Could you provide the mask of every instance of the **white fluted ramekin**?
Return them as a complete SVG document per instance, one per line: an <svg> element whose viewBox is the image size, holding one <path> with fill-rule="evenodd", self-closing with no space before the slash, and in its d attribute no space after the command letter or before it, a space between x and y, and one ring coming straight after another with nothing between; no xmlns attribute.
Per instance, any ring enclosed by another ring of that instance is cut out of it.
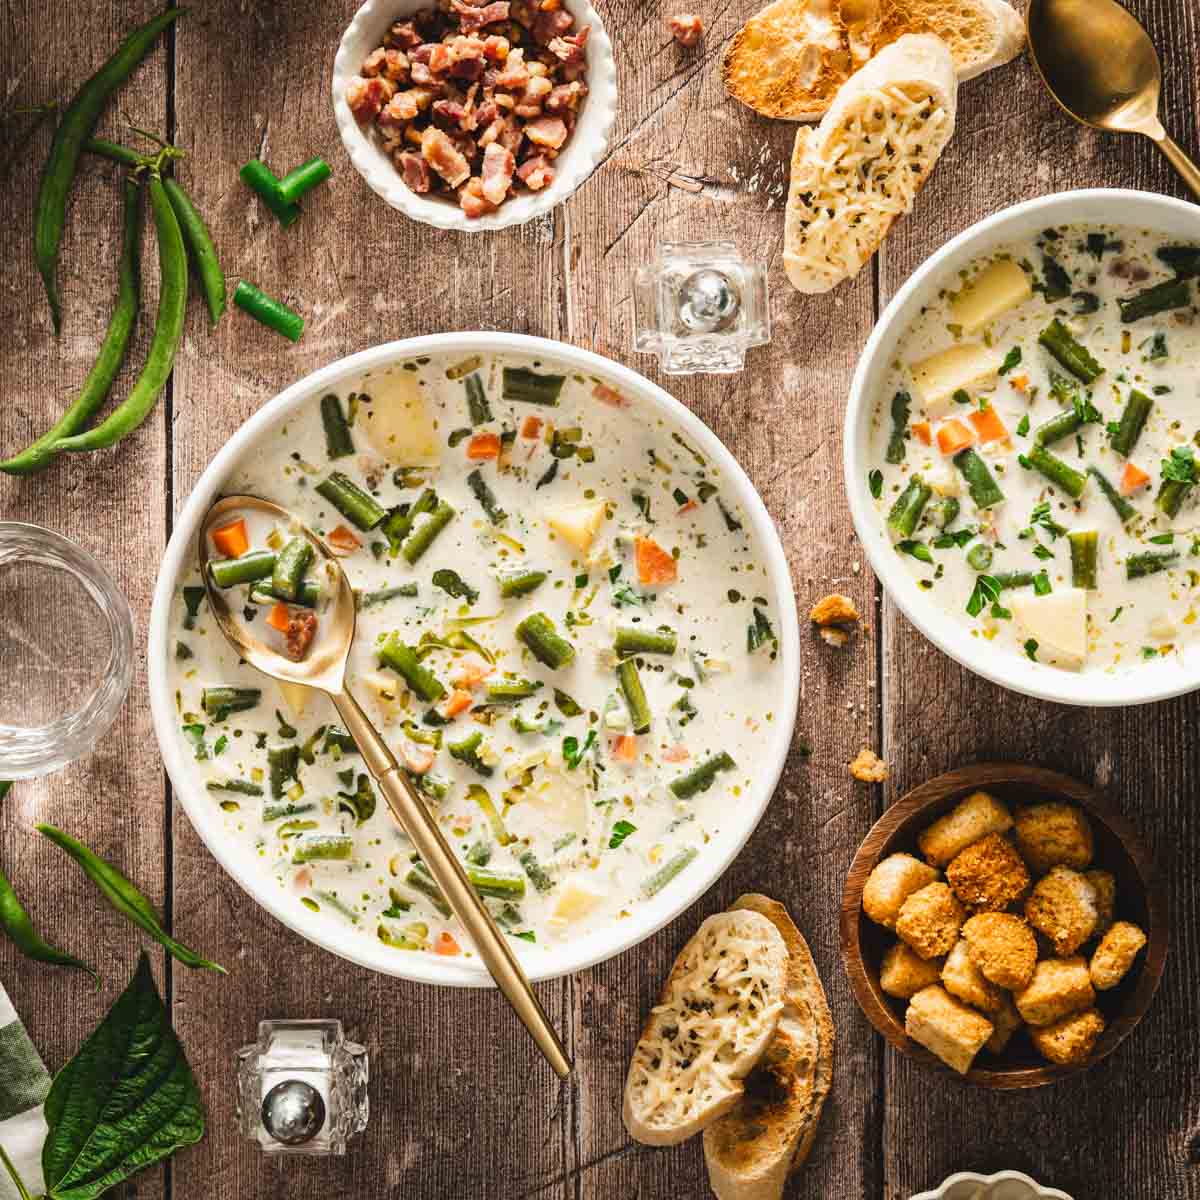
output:
<svg viewBox="0 0 1200 1200"><path fill-rule="evenodd" d="M346 90L366 56L381 44L389 25L431 5L432 0L369 0L360 8L344 34L335 59L332 81L332 98L338 129L351 161L369 185L386 203L413 219L441 228L469 232L498 230L543 216L572 194L588 178L604 156L617 105L616 71L611 43L598 14L587 0L563 0L564 7L575 17L577 28L592 27L586 46L588 94L583 103L575 128L555 162L555 178L549 186L538 192L519 191L494 213L471 219L451 200L412 192L371 131L358 125L345 99Z"/></svg>
<svg viewBox="0 0 1200 1200"><path fill-rule="evenodd" d="M911 1200L973 1200L981 1188L991 1188L985 1194L987 1200L1073 1200L1067 1193L1054 1189L1044 1188L1026 1175L1015 1171L1006 1171L988 1176L967 1172L957 1173L946 1180L939 1189L914 1196Z"/></svg>

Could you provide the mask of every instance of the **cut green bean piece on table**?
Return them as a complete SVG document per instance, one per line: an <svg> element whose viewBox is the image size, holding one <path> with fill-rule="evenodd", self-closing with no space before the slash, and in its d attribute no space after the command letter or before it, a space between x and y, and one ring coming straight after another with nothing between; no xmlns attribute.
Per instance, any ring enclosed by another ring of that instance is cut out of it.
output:
<svg viewBox="0 0 1200 1200"><path fill-rule="evenodd" d="M161 32L181 15L182 9L172 8L155 16L129 34L111 57L79 88L59 121L39 182L35 210L33 242L35 261L45 286L56 334L61 330L61 307L55 276L59 248L65 227L67 200L77 173L79 157L112 94L128 77L145 56Z"/></svg>
<svg viewBox="0 0 1200 1200"><path fill-rule="evenodd" d="M268 748L268 764L270 791L273 799L280 800L286 795L288 781L296 782L300 761L300 747L296 745L288 745Z"/></svg>
<svg viewBox="0 0 1200 1200"><path fill-rule="evenodd" d="M885 461L890 464L899 464L905 460L909 418L911 409L911 396L905 391L896 391L891 403L892 428L885 455Z"/></svg>
<svg viewBox="0 0 1200 1200"><path fill-rule="evenodd" d="M226 280L207 226L187 192L172 178L163 178L163 186L176 215L192 266L200 282L210 317L210 324L215 325L226 309Z"/></svg>
<svg viewBox="0 0 1200 1200"><path fill-rule="evenodd" d="M405 540L402 547L402 555L409 565L415 565L423 556L456 514L456 510L446 501L440 501L437 505L413 530Z"/></svg>
<svg viewBox="0 0 1200 1200"><path fill-rule="evenodd" d="M986 509L1002 502L1005 497L984 459L972 448L966 448L954 456L954 463L966 481L972 500L978 509Z"/></svg>
<svg viewBox="0 0 1200 1200"><path fill-rule="evenodd" d="M271 170L259 160L254 159L244 165L240 170L239 174L244 183L257 195L285 228L291 225L301 215L299 207L283 198L280 188L280 182Z"/></svg>
<svg viewBox="0 0 1200 1200"><path fill-rule="evenodd" d="M354 838L350 835L322 833L302 833L295 843L292 859L293 864L301 864L320 861L349 861L353 856Z"/></svg>
<svg viewBox="0 0 1200 1200"><path fill-rule="evenodd" d="M249 780L237 779L228 779L226 780L209 780L206 784L206 790L217 792L228 792L255 797L260 797L264 795L264 790L262 786Z"/></svg>
<svg viewBox="0 0 1200 1200"><path fill-rule="evenodd" d="M435 702L445 696L445 687L432 671L424 666L414 648L402 642L398 633L393 633L378 652L381 663L399 674L418 698L426 702Z"/></svg>
<svg viewBox="0 0 1200 1200"><path fill-rule="evenodd" d="M476 730L458 742L447 742L446 748L451 757L465 764L484 777L493 775L494 767L481 758L480 751L483 745L483 735L481 731Z"/></svg>
<svg viewBox="0 0 1200 1200"><path fill-rule="evenodd" d="M225 686L205 687L202 691L202 707L207 714L219 720L234 712L246 711L257 707L261 697L261 689L247 687Z"/></svg>
<svg viewBox="0 0 1200 1200"><path fill-rule="evenodd" d="M477 426L493 420L493 415L485 391L482 378L477 372L466 377L465 383L469 415L472 426Z"/></svg>
<svg viewBox="0 0 1200 1200"><path fill-rule="evenodd" d="M285 205L293 205L306 193L330 177L333 171L330 166L321 156L316 156L289 172L277 181L277 196Z"/></svg>
<svg viewBox="0 0 1200 1200"><path fill-rule="evenodd" d="M316 486L316 492L331 503L338 511L360 530L369 531L379 525L387 515L387 511L368 493L341 472L335 472Z"/></svg>
<svg viewBox="0 0 1200 1200"><path fill-rule="evenodd" d="M97 972L84 962L52 946L41 938L7 878L0 871L0 929L27 959L47 964L65 966L81 970L91 975L99 989L101 981Z"/></svg>
<svg viewBox="0 0 1200 1200"><path fill-rule="evenodd" d="M736 768L736 763L727 751L720 751L697 765L690 771L670 783L670 790L679 799L688 799L710 788L719 772Z"/></svg>
<svg viewBox="0 0 1200 1200"><path fill-rule="evenodd" d="M329 393L321 397L320 409L326 442L327 457L332 460L352 455L355 451L351 431L346 419L339 396Z"/></svg>
<svg viewBox="0 0 1200 1200"><path fill-rule="evenodd" d="M499 588L501 597L506 598L512 598L526 595L537 589L548 577L548 573L540 570L524 569L503 574L498 577Z"/></svg>
<svg viewBox="0 0 1200 1200"><path fill-rule="evenodd" d="M1125 561L1127 579L1131 580L1145 577L1172 568L1178 561L1180 556L1177 551L1148 551L1128 556Z"/></svg>
<svg viewBox="0 0 1200 1200"><path fill-rule="evenodd" d="M524 367L504 367L502 371L502 395L505 400L523 402L547 406L558 406L559 397L565 381L565 375L541 374Z"/></svg>
<svg viewBox="0 0 1200 1200"><path fill-rule="evenodd" d="M1104 369L1084 346L1076 340L1060 319L1055 318L1051 323L1039 336L1039 342L1061 365L1085 383L1091 383L1103 373Z"/></svg>
<svg viewBox="0 0 1200 1200"><path fill-rule="evenodd" d="M1086 531L1071 531L1068 535L1072 569L1072 585L1078 588L1095 589L1097 584L1098 532L1092 530Z"/></svg>
<svg viewBox="0 0 1200 1200"><path fill-rule="evenodd" d="M301 315L286 305L270 296L244 279L239 281L234 293L233 303L262 324L285 337L294 343L299 341L303 333L305 322Z"/></svg>
<svg viewBox="0 0 1200 1200"><path fill-rule="evenodd" d="M622 626L617 628L614 638L614 652L621 657L643 654L652 654L672 656L676 653L678 641L676 632L668 628L648 629Z"/></svg>
<svg viewBox="0 0 1200 1200"><path fill-rule="evenodd" d="M645 691L638 670L635 659L629 658L620 663L617 668L617 678L629 709L633 732L637 734L644 734L650 730L652 717Z"/></svg>
<svg viewBox="0 0 1200 1200"><path fill-rule="evenodd" d="M641 886L641 893L644 898L651 898L671 882L698 857L699 851L694 847L686 847L678 852L660 868L644 880Z"/></svg>
<svg viewBox="0 0 1200 1200"><path fill-rule="evenodd" d="M1187 306L1191 302L1190 287L1186 280L1177 278L1147 288L1127 298L1117 298L1122 323L1129 323L1170 310Z"/></svg>
<svg viewBox="0 0 1200 1200"><path fill-rule="evenodd" d="M1087 476L1056 456L1040 445L1033 445L1027 455L1030 465L1052 483L1061 488L1073 499L1078 499L1082 494L1086 486Z"/></svg>
<svg viewBox="0 0 1200 1200"><path fill-rule="evenodd" d="M164 929L152 905L122 872L78 841L53 826L38 824L37 829L74 859L114 908L149 935L179 962L188 967L210 969L225 975L225 968L198 955L171 937Z"/></svg>
<svg viewBox="0 0 1200 1200"><path fill-rule="evenodd" d="M1137 515L1137 511L1131 503L1117 490L1103 473L1096 466L1088 465L1087 471L1116 512L1123 523Z"/></svg>
<svg viewBox="0 0 1200 1200"><path fill-rule="evenodd" d="M1117 453L1127 457L1131 454L1142 432L1153 406L1152 399L1137 389L1131 389L1116 426L1110 433L1109 438L1110 444Z"/></svg>
<svg viewBox="0 0 1200 1200"><path fill-rule="evenodd" d="M573 645L558 633L552 620L545 613L537 612L527 617L518 624L515 631L518 638L542 664L552 669L559 669L570 664L574 660L575 652Z"/></svg>
<svg viewBox="0 0 1200 1200"><path fill-rule="evenodd" d="M294 536L287 542L277 556L271 583L272 589L286 601L294 602L299 594L304 577L316 554L306 537Z"/></svg>
<svg viewBox="0 0 1200 1200"><path fill-rule="evenodd" d="M554 881L540 863L532 850L526 850L518 856L518 860L536 891L540 893L546 893L554 887Z"/></svg>
<svg viewBox="0 0 1200 1200"><path fill-rule="evenodd" d="M908 537L914 532L924 509L932 494L932 490L924 481L920 475L914 475L892 506L887 519L888 526L902 537Z"/></svg>
<svg viewBox="0 0 1200 1200"><path fill-rule="evenodd" d="M266 579L273 574L276 563L276 553L266 550L248 552L237 558L216 560L209 560L209 572L213 582L218 588L225 589L239 585Z"/></svg>

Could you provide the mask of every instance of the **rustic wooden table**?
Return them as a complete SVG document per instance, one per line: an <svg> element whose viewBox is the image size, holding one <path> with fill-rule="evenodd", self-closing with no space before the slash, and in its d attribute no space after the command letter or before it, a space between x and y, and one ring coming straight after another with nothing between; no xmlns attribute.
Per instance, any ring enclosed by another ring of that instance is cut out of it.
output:
<svg viewBox="0 0 1200 1200"><path fill-rule="evenodd" d="M97 900L65 858L31 831L35 818L62 824L113 858L163 906L178 935L231 967L228 980L155 963L210 1109L207 1139L136 1183L139 1198L527 1197L668 1200L709 1195L698 1142L660 1151L629 1142L618 1107L628 1053L665 970L699 920L748 888L786 900L812 944L839 1028L836 1081L813 1158L788 1195L902 1200L958 1169L1021 1168L1080 1197L1200 1198L1200 843L1198 694L1148 708L1088 712L1019 698L967 673L927 644L881 595L853 533L841 486L840 429L849 376L875 318L909 272L953 234L1016 200L1101 183L1183 194L1149 143L1082 132L1053 108L1024 59L962 87L957 134L910 217L856 281L825 297L801 297L789 289L779 263L792 126L764 121L724 96L717 67L723 47L757 0L697 0L710 32L699 51L681 51L666 38L664 0L599 0L617 55L622 100L609 154L593 179L549 218L496 235L457 236L410 223L381 204L347 163L328 101L333 52L355 0L274 5L215 0L186 16L121 94L104 127L118 134L125 120L167 134L190 153L181 172L209 219L228 274L250 278L305 312L309 330L296 348L233 311L212 335L195 299L171 386L150 421L120 449L68 461L29 481L0 478L0 515L43 524L79 540L109 565L132 604L142 645L155 575L175 514L212 454L266 399L316 366L385 340L449 329L506 329L577 342L656 375L651 360L632 357L630 273L664 239L729 237L772 267L774 339L739 376L665 381L734 450L780 525L801 609L834 588L850 593L866 616L866 634L840 654L805 633L800 718L786 773L765 820L727 875L693 910L635 951L539 991L578 1065L560 1086L495 993L439 991L373 975L314 948L259 911L209 856L171 796L151 730L143 655L122 717L90 758L42 782L15 786L0 812L0 862L51 937L101 963L105 994L0 947L0 975L51 1067L65 1061L131 972L140 938ZM855 848L882 808L911 786L955 764L993 758L1040 762L1099 784L1142 830L1170 883L1175 925L1167 973L1149 1018L1112 1058L1083 1077L1030 1094L983 1094L886 1052L853 1003L838 956L837 917L842 880ZM84 377L108 316L118 233L119 180L111 167L89 163L75 192L62 260L67 322L56 342L31 257L29 224L45 132L0 180L1 447L9 452L43 429ZM234 1132L231 1057L265 1016L339 1015L371 1052L373 1120L346 1159L268 1163ZM148 0L58 8L8 0L0 56L9 106L65 97L155 5ZM1167 123L1184 147L1199 147L1200 16L1193 0L1136 0L1164 57ZM237 178L237 167L255 154L284 169L320 152L336 171L287 232L257 207ZM878 748L893 766L883 789L854 783L844 765L863 744Z"/></svg>

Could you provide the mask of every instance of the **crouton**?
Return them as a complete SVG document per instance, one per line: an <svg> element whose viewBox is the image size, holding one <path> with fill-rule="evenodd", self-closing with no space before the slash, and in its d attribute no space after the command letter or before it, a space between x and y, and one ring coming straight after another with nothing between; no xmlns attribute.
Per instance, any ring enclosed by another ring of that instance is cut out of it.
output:
<svg viewBox="0 0 1200 1200"><path fill-rule="evenodd" d="M1035 885L1025 905L1025 915L1031 926L1051 940L1059 957L1071 957L1092 935L1100 918L1095 889L1083 875L1065 866L1056 866Z"/></svg>
<svg viewBox="0 0 1200 1200"><path fill-rule="evenodd" d="M1012 844L1001 834L991 834L963 850L951 861L946 871L947 881L958 898L970 909L977 911L1003 911L1026 896L1031 882L1028 871Z"/></svg>
<svg viewBox="0 0 1200 1200"><path fill-rule="evenodd" d="M917 993L908 1006L905 1025L908 1036L933 1053L951 1068L961 1074L966 1074L976 1054L993 1034L994 1026L989 1020L952 997L941 986L933 985Z"/></svg>
<svg viewBox="0 0 1200 1200"><path fill-rule="evenodd" d="M941 982L947 992L967 1004L990 1015L1003 1009L1006 994L1001 989L987 980L971 960L966 941L960 938L947 958L941 974Z"/></svg>
<svg viewBox="0 0 1200 1200"><path fill-rule="evenodd" d="M1105 1028L1104 1018L1094 1007L1068 1016L1048 1026L1031 1030L1031 1039L1034 1046L1043 1057L1056 1065L1071 1066L1086 1062L1091 1055L1100 1036Z"/></svg>
<svg viewBox="0 0 1200 1200"><path fill-rule="evenodd" d="M1098 921L1092 937L1101 938L1108 930L1114 921L1116 896L1116 881L1112 873L1106 870L1094 869L1084 872L1085 877L1095 890L1097 899Z"/></svg>
<svg viewBox="0 0 1200 1200"><path fill-rule="evenodd" d="M1038 963L1028 986L1014 996L1015 1003L1023 1019L1031 1026L1048 1026L1071 1014L1090 1007L1095 1004L1095 993L1090 980L1087 961L1081 957L1065 959L1048 959Z"/></svg>
<svg viewBox="0 0 1200 1200"><path fill-rule="evenodd" d="M889 765L868 748L863 748L852 762L847 765L852 776L860 781L874 783L886 781L889 776Z"/></svg>
<svg viewBox="0 0 1200 1200"><path fill-rule="evenodd" d="M948 954L956 943L966 913L946 883L934 882L908 896L901 907L895 927L897 933L921 958L928 959Z"/></svg>
<svg viewBox="0 0 1200 1200"><path fill-rule="evenodd" d="M944 959L940 958L924 960L905 943L897 941L885 954L880 968L880 985L884 992L897 998L907 1000L924 988L939 982Z"/></svg>
<svg viewBox="0 0 1200 1200"><path fill-rule="evenodd" d="M918 836L918 844L922 853L928 861L942 868L970 845L994 833L1004 833L1013 826L1012 818L1006 806L985 792L976 792L964 799L949 813L933 823Z"/></svg>
<svg viewBox="0 0 1200 1200"><path fill-rule="evenodd" d="M1055 866L1064 865L1081 872L1092 863L1094 852L1093 833L1087 816L1077 808L1063 803L1045 803L1022 808L1016 815L1015 833L1018 850L1035 874L1045 874Z"/></svg>
<svg viewBox="0 0 1200 1200"><path fill-rule="evenodd" d="M1018 990L1027 986L1032 979L1038 956L1037 944L1033 931L1023 919L1013 914L987 912L970 917L964 924L961 933L966 941L972 962L979 968L984 977L997 986L1010 990Z"/></svg>
<svg viewBox="0 0 1200 1200"><path fill-rule="evenodd" d="M822 627L834 625L852 624L861 618L853 601L844 595L834 593L823 598L814 605L810 612L810 618L813 623Z"/></svg>
<svg viewBox="0 0 1200 1200"><path fill-rule="evenodd" d="M1024 1024L1010 996L1004 993L1002 1005L998 1011L989 1014L989 1019L993 1022L994 1032L985 1045L988 1051L998 1055L1003 1053L1014 1035Z"/></svg>
<svg viewBox="0 0 1200 1200"><path fill-rule="evenodd" d="M1132 966L1138 954L1148 941L1146 935L1137 925L1119 920L1107 931L1093 955L1089 967L1091 981L1096 990L1107 991L1118 985Z"/></svg>
<svg viewBox="0 0 1200 1200"><path fill-rule="evenodd" d="M845 630L834 626L819 628L819 635L826 644L838 649L843 648L848 642L849 636Z"/></svg>
<svg viewBox="0 0 1200 1200"><path fill-rule="evenodd" d="M908 854L898 853L889 856L876 865L864 885L862 902L864 911L871 920L893 930L901 907L908 896L938 879L940 872Z"/></svg>

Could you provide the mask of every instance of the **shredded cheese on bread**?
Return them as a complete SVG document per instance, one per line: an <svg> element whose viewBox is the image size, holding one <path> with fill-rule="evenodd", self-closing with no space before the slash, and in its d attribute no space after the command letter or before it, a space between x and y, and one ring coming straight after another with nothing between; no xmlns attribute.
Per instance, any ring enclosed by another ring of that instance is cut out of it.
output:
<svg viewBox="0 0 1200 1200"><path fill-rule="evenodd" d="M652 1011L633 1054L625 1088L623 1116L631 1136L645 1144L668 1145L683 1141L732 1108L743 1092L742 1078L755 1066L774 1034L783 1006L788 954L784 940L770 920L756 912L738 911L708 917L677 958L660 1001Z"/></svg>
<svg viewBox="0 0 1200 1200"><path fill-rule="evenodd" d="M785 268L792 285L802 292L821 293L856 275L875 252L897 218L910 211L918 190L931 172L954 130L956 107L956 83L950 53L939 39L924 35L907 35L886 49L848 81L817 128L798 132L793 155L785 224Z"/></svg>

